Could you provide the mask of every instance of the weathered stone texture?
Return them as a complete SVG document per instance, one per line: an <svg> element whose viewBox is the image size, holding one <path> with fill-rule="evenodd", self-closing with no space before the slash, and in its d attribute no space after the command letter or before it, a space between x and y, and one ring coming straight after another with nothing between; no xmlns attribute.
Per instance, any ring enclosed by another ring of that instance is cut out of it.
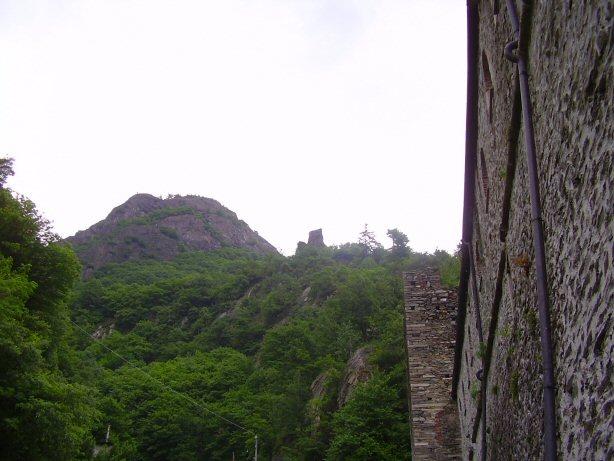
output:
<svg viewBox="0 0 614 461"><path fill-rule="evenodd" d="M614 199L612 153L614 145L612 52L614 7L611 1L534 2L532 22L528 58L544 225L553 335L559 455L561 459L614 459L614 341L613 334L614 278L612 274L614 224L612 218ZM543 455L542 424L542 371L526 157L522 130L512 141L518 145L516 174L506 170L517 67L503 57L503 48L512 38L505 2L500 2L500 13L494 14L493 1L480 1L480 75L477 179L473 247L485 336L494 338L489 370L487 395L488 459L540 459ZM479 398L472 398L471 391L480 364L474 319L475 303L470 294L467 311L458 396L464 459L479 457L480 433L475 423ZM513 181L509 229L504 242L499 239L505 181ZM501 276L502 294L500 303L495 307L495 289ZM490 321L498 306L498 316L491 329Z"/></svg>
<svg viewBox="0 0 614 461"><path fill-rule="evenodd" d="M405 320L406 350L407 348L412 434L412 459L417 460L439 460L460 459L460 439L458 429L458 416L455 405L451 398L450 390L454 345L454 333L457 304L456 292L441 288L438 272L427 270L420 272L408 272L404 273Z"/></svg>

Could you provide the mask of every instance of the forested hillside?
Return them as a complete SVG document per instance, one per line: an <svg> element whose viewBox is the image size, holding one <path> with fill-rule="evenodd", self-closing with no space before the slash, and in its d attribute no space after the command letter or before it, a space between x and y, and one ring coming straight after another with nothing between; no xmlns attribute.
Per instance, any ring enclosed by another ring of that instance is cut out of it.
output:
<svg viewBox="0 0 614 461"><path fill-rule="evenodd" d="M293 257L223 245L209 251L184 250L171 258L126 258L125 262L105 264L77 282L78 264L70 248L57 242L31 204L2 188L0 232L2 283L1 314L0 425L2 459L91 459L160 460L253 459L255 438L258 434L260 459L295 460L397 460L410 458L402 316L402 289L399 274L403 269L424 265L439 266L447 283L454 284L458 271L457 259L442 251L429 256L412 252L403 233L392 229L393 248L385 251L365 228L358 242L337 247L300 245Z"/></svg>

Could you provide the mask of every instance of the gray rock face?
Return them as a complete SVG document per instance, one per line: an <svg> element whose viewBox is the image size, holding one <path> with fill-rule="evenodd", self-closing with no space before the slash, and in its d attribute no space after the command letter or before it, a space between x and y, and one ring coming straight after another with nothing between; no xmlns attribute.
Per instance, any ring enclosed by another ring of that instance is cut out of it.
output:
<svg viewBox="0 0 614 461"><path fill-rule="evenodd" d="M308 243L308 245L312 246L323 247L326 245L324 243L322 229L317 229L309 232Z"/></svg>
<svg viewBox="0 0 614 461"><path fill-rule="evenodd" d="M368 381L372 376L372 367L368 360L373 348L368 346L357 349L347 363L346 371L340 388L338 399L338 407L340 408L345 405L350 398L351 394L358 384Z"/></svg>
<svg viewBox="0 0 614 461"><path fill-rule="evenodd" d="M317 376L310 386L311 393L313 398L318 398L322 397L325 393L326 383L329 377L328 372L323 372Z"/></svg>
<svg viewBox="0 0 614 461"><path fill-rule="evenodd" d="M110 212L106 219L65 240L72 245L83 264L85 277L89 276L97 269L107 264L146 258L168 260L173 258L183 251L209 251L224 247L246 248L259 253L276 253L276 249L254 231L234 213L213 199L196 196L175 196L163 199L147 194L137 194Z"/></svg>
<svg viewBox="0 0 614 461"><path fill-rule="evenodd" d="M315 428L320 426L323 409L320 403L323 396L325 396L328 382L330 377L328 372L326 371L317 376L310 387L312 399L308 407L307 413L311 419Z"/></svg>

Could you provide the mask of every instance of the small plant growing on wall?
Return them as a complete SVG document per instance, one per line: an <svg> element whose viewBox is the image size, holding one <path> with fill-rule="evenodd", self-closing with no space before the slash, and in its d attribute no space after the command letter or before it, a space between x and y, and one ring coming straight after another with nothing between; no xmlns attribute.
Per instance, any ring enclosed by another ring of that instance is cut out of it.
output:
<svg viewBox="0 0 614 461"><path fill-rule="evenodd" d="M484 342L480 342L478 348L477 353L477 357L480 359L484 359L484 358L486 355L486 346Z"/></svg>
<svg viewBox="0 0 614 461"><path fill-rule="evenodd" d="M528 276L531 264L530 260L528 256L524 254L522 254L512 258L512 264L517 267L525 269L524 270L526 275Z"/></svg>
<svg viewBox="0 0 614 461"><path fill-rule="evenodd" d="M480 395L480 383L476 381L472 383L470 391L471 397L476 403Z"/></svg>
<svg viewBox="0 0 614 461"><path fill-rule="evenodd" d="M535 311L536 310L529 307L525 310L524 315L524 317L527 323L529 330L530 333L532 333L536 330L537 322L537 316Z"/></svg>
<svg viewBox="0 0 614 461"><path fill-rule="evenodd" d="M498 333L501 338L509 338L511 335L511 329L509 325L506 325L506 326L499 329L498 328Z"/></svg>
<svg viewBox="0 0 614 461"><path fill-rule="evenodd" d="M519 374L517 370L515 370L512 374L510 380L510 392L512 397L515 402L519 402Z"/></svg>

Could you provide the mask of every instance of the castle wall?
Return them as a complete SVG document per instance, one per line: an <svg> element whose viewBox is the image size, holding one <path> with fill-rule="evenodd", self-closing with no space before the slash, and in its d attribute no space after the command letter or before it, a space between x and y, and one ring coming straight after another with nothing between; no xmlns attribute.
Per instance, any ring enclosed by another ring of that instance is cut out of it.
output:
<svg viewBox="0 0 614 461"><path fill-rule="evenodd" d="M412 440L412 460L443 460L460 459L460 439L458 429L458 416L455 403L452 401L450 392L454 344L454 324L457 308L456 291L442 289L438 272L428 270L416 272L405 272L404 277L405 321L406 347L408 360L409 390L411 414Z"/></svg>
<svg viewBox="0 0 614 461"><path fill-rule="evenodd" d="M614 9L611 1L533 2L533 18L522 26L531 28L528 59L546 247L547 266L553 337L559 456L563 459L610 459L614 457L614 342L612 329L614 300L613 251L614 226L612 216L614 201L612 155L614 145L612 52ZM516 66L503 57L503 48L513 37L504 1L479 0L479 57L478 138L473 239L472 243L485 341L492 341L487 351L487 459L541 459L543 455L542 368L526 157L522 127L512 119L516 94ZM457 394L464 459L480 457L479 395L476 396L476 372L482 367L475 320L476 303L469 291ZM509 219L503 214L506 184L511 187ZM501 224L509 230L501 240ZM515 170L509 159L515 157Z"/></svg>

